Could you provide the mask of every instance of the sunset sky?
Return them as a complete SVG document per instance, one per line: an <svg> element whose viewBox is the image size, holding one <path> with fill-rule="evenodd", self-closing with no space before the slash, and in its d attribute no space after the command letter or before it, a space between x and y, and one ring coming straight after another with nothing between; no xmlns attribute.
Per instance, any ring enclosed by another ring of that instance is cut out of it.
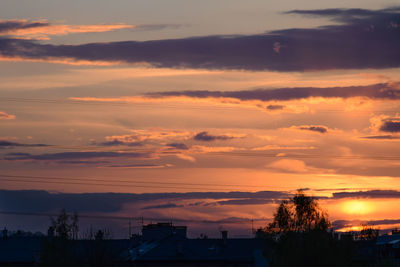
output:
<svg viewBox="0 0 400 267"><path fill-rule="evenodd" d="M250 235L251 219L255 227L265 226L272 217L277 203L292 196L298 188L320 199L321 207L327 211L335 229L345 231L365 223L384 229L400 226L400 59L400 6L394 1L379 0L327 1L302 0L260 1L220 0L216 1L160 0L133 1L77 0L0 0L0 227L46 231L49 217L35 215L57 213L62 207L89 217L82 224L108 225L117 233L126 233L126 221L117 218L144 217L148 222L162 219L189 225L189 234L194 237L204 231L214 234L224 227L240 235ZM115 216L117 220L94 220L96 216Z"/></svg>

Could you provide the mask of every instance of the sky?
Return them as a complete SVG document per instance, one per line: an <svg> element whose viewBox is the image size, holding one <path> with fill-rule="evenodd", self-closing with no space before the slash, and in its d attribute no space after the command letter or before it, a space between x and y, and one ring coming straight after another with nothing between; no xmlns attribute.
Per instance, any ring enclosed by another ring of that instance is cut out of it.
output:
<svg viewBox="0 0 400 267"><path fill-rule="evenodd" d="M400 6L394 1L288 1L238 1L234 0L202 1L175 0L165 1L108 1L0 0L0 227L45 232L49 223L48 217L63 208L81 214L82 231L90 225L112 228L116 236L126 236L129 217L135 230L139 231L142 216L146 222L170 220L177 224L188 224L192 238L205 232L216 236L221 229L231 230L237 236L250 236L252 228L264 227L271 219L278 203L291 197L299 189L317 198L338 231L359 229L360 225L373 225L382 230L400 226L400 212L396 208L400 201Z"/></svg>

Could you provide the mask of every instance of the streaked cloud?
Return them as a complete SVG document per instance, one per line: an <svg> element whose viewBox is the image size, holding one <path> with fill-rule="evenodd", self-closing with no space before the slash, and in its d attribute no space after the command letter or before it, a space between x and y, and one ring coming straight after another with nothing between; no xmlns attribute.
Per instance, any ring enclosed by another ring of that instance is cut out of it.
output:
<svg viewBox="0 0 400 267"><path fill-rule="evenodd" d="M264 145L266 146L252 148L252 150L257 151L274 150L306 150L315 149L315 147L313 146L285 146L272 144L270 145Z"/></svg>
<svg viewBox="0 0 400 267"><path fill-rule="evenodd" d="M206 131L204 131L196 134L193 138L194 140L199 141L203 141L207 142L219 140L227 140L235 138L235 136L225 135L214 135L210 134Z"/></svg>
<svg viewBox="0 0 400 267"><path fill-rule="evenodd" d="M181 97L202 98L206 98L237 99L243 101L257 100L262 101L283 101L321 97L326 98L342 98L363 97L373 99L391 99L396 100L400 99L400 88L398 83L384 83L365 86L333 87L324 88L310 87L299 87L289 88L267 89L246 90L236 91L209 91L205 90L201 91L171 91L145 94L145 96L153 98Z"/></svg>
<svg viewBox="0 0 400 267"><path fill-rule="evenodd" d="M399 24L399 7L379 10L331 9L312 11L308 10L287 12L297 14L308 15L312 14L340 20L341 24L331 25L308 29L287 29L255 35L210 36L191 38L147 41L141 42L129 41L123 42L93 43L78 45L59 45L41 44L27 40L4 38L0 40L0 53L3 57L33 60L60 60L95 62L103 62L146 63L156 67L206 69L228 69L294 71L312 71L338 69L345 69L392 68L400 66L400 60L398 50L400 44L399 27L392 26ZM63 25L49 32L55 34L64 34L71 32L107 31L127 27L135 27L131 25L95 25L67 26ZM26 32L53 26L41 25L20 30Z"/></svg>
<svg viewBox="0 0 400 267"><path fill-rule="evenodd" d="M384 140L389 140L400 139L400 137L391 135L371 135L369 136L363 136L360 138L367 139Z"/></svg>
<svg viewBox="0 0 400 267"><path fill-rule="evenodd" d="M385 83L362 86L334 87L304 87L282 88L269 89L269 88L246 90L228 91L192 90L155 92L134 96L126 96L114 98L100 97L70 97L70 100L84 102L147 103L162 104L166 101L176 103L176 102L183 103L191 102L225 106L230 107L250 108L255 109L273 114L290 113L294 114L307 113L312 113L317 108L325 107L329 104L333 105L346 104L345 107L348 110L367 108L372 108L367 100L379 101L392 100L400 100L400 87L398 82L391 82ZM324 106L315 106L320 103L324 103ZM347 103L338 102L346 99Z"/></svg>
<svg viewBox="0 0 400 267"><path fill-rule="evenodd" d="M333 194L333 198L338 198L336 199L345 198L400 198L400 191L392 190L369 190L371 191L366 191L346 192L334 192Z"/></svg>
<svg viewBox="0 0 400 267"><path fill-rule="evenodd" d="M314 167L309 166L308 167L304 161L295 159L281 159L272 162L265 166L267 168L279 171L293 173L312 173L318 171L318 169ZM330 170L326 170L327 173Z"/></svg>
<svg viewBox="0 0 400 267"><path fill-rule="evenodd" d="M142 146L143 144L139 142L126 142L121 140L115 139L105 142L97 143L92 143L96 145L107 146Z"/></svg>
<svg viewBox="0 0 400 267"><path fill-rule="evenodd" d="M46 147L50 145L44 144L31 144L21 143L13 142L5 140L0 140L0 148L4 148L19 147Z"/></svg>
<svg viewBox="0 0 400 267"><path fill-rule="evenodd" d="M295 128L301 130L309 131L313 132L317 132L323 134L327 133L328 131L328 127L321 125L304 125L300 126L292 126Z"/></svg>
<svg viewBox="0 0 400 267"><path fill-rule="evenodd" d="M113 164L111 165L105 165L100 167L103 168L112 168L131 169L156 169L168 167L172 167L171 166L170 164L161 165L153 164Z"/></svg>
<svg viewBox="0 0 400 267"><path fill-rule="evenodd" d="M123 157L128 158L152 158L151 154L147 153L121 152L113 152L103 151L101 152L95 151L91 152L64 152L58 153L38 154L34 155L29 153L8 153L4 159L12 161L19 160L36 160L40 161L63 160L86 159L109 158L119 158Z"/></svg>
<svg viewBox="0 0 400 267"><path fill-rule="evenodd" d="M188 150L189 148L188 146L183 143L170 143L165 146L175 149L182 150Z"/></svg>
<svg viewBox="0 0 400 267"><path fill-rule="evenodd" d="M49 40L51 36L58 36L71 34L78 33L95 33L113 31L123 29L133 29L139 26L136 25L118 24L81 25L52 24L44 20L42 21L14 20L0 20L0 35L12 36L14 38L32 39L39 40Z"/></svg>
<svg viewBox="0 0 400 267"><path fill-rule="evenodd" d="M173 203L169 203L165 204L155 205L146 206L140 209L143 209L141 210L158 209L165 209L176 208L180 208L184 207L184 205L180 205Z"/></svg>
<svg viewBox="0 0 400 267"><path fill-rule="evenodd" d="M144 193L140 194L130 193L82 193L78 194L66 193L51 193L46 191L30 190L0 190L0 207L2 211L19 211L42 212L52 211L56 209L64 208L68 210L76 210L79 212L113 212L121 210L126 203L146 203L148 207L157 208L149 203L153 201L182 200L198 199L201 200L220 200L235 199L248 201L250 199L276 200L290 197L288 193L279 191L237 192L199 192L177 193Z"/></svg>
<svg viewBox="0 0 400 267"><path fill-rule="evenodd" d="M130 134L123 135L107 136L106 139L109 142L118 142L130 144L133 143L151 141L166 141L170 140L174 141L178 138L184 140L189 138L193 134L189 131L177 130L173 130L158 128L148 128L150 129L145 129L131 130Z"/></svg>

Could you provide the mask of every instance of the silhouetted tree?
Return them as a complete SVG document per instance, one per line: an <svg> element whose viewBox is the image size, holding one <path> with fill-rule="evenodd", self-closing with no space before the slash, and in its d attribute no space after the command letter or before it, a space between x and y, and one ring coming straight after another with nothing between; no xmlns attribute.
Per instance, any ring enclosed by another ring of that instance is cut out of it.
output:
<svg viewBox="0 0 400 267"><path fill-rule="evenodd" d="M51 225L48 232L48 238L44 240L44 241L41 253L41 266L76 266L77 264L76 252L74 246L74 242L72 239L77 239L78 229L78 215L76 212L72 215L66 214L68 213L63 208L57 218L51 218Z"/></svg>
<svg viewBox="0 0 400 267"><path fill-rule="evenodd" d="M67 214L65 209L61 209L60 213L57 217L56 219L52 218L51 219L51 223L56 235L58 237L62 239L75 239L77 238L78 230L79 230L78 225L78 215L75 211L73 215L70 215Z"/></svg>
<svg viewBox="0 0 400 267"><path fill-rule="evenodd" d="M268 225L267 232L307 232L318 229L318 230L325 231L331 226L326 214L319 206L316 198L305 195L303 191L299 190L291 200L284 200L278 207L274 215L273 222Z"/></svg>
<svg viewBox="0 0 400 267"><path fill-rule="evenodd" d="M320 207L317 198L305 195L303 191L298 191L292 199L282 201L274 213L273 220L264 230L264 235L260 229L257 236L267 238L269 245L265 253L272 266L305 266L309 267L316 266L353 266L353 254L352 241L341 241L336 239L332 232L328 231L331 224L326 213Z"/></svg>

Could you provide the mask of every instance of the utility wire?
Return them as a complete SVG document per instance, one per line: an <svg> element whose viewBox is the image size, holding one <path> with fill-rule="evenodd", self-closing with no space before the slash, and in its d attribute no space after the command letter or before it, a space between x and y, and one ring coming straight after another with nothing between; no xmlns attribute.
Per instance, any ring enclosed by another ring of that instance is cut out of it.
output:
<svg viewBox="0 0 400 267"><path fill-rule="evenodd" d="M135 220L139 221L143 220L150 221L173 221L185 223L191 223L214 224L243 224L251 223L252 220L257 221L265 222L271 219L258 218L260 219L248 219L226 220L205 220L185 219L175 218L173 219L169 218L153 217L155 218L147 217L139 217L119 216L97 215L82 214L78 214L78 218L96 219L115 220ZM11 211L0 211L0 214L5 215L10 215L31 216L52 217L56 217L60 214L50 213L23 212Z"/></svg>
<svg viewBox="0 0 400 267"><path fill-rule="evenodd" d="M233 184L226 184L204 183L198 183L166 182L154 181L132 180L115 180L110 178L110 180L100 179L88 177L73 178L71 177L36 176L19 175L15 175L3 174L0 173L0 177L11 178L17 178L40 179L63 180L79 181L83 181L104 182L117 183L140 184L150 184L169 185L173 185L196 186L205 186L228 187L239 187L264 188L268 187L271 188L290 188L288 187L281 187L265 186L255 185Z"/></svg>
<svg viewBox="0 0 400 267"><path fill-rule="evenodd" d="M128 106L133 104L138 105L142 105L143 107L147 105L152 105L152 103L145 103L131 102L122 100L116 101L100 101L102 100L96 101L97 100L91 101L85 101L73 99L56 99L34 98L26 98L4 97L0 97L0 102L14 102L29 103L52 104L69 104L92 105L98 105L105 106L103 105L120 106ZM328 110L320 110L317 112L338 113L344 113L349 111L341 109L336 110L332 109L332 110L326 109ZM361 110L357 112L397 112L397 110ZM224 107L214 105L213 108L218 109L225 109L229 108L233 109L237 106L222 106ZM182 106L170 104L162 103L163 107L175 108L182 107ZM190 106L184 108L197 109L203 109L200 107ZM154 108L153 106L148 108Z"/></svg>

